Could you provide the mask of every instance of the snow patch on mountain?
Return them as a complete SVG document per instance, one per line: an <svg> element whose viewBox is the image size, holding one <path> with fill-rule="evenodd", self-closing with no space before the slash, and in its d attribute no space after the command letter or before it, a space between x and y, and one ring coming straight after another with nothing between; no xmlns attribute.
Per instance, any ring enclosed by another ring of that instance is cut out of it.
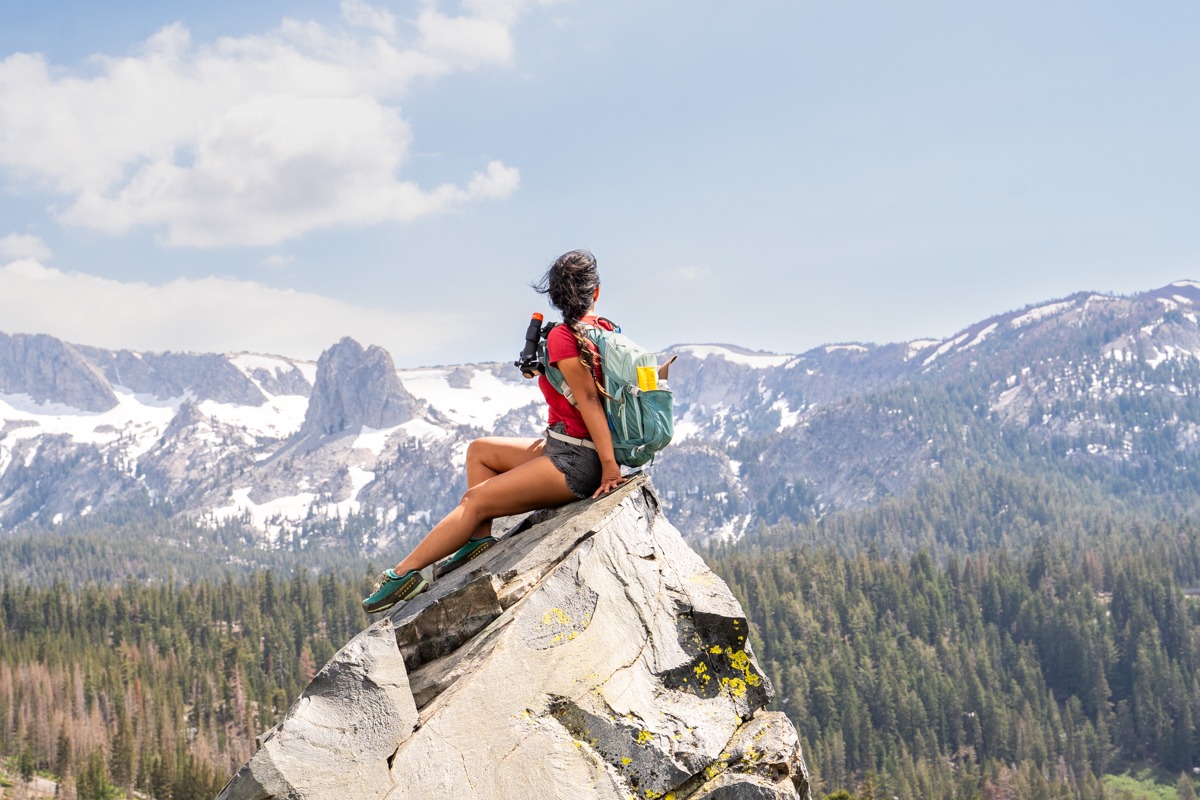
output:
<svg viewBox="0 0 1200 800"><path fill-rule="evenodd" d="M963 347L963 349L968 349L976 346L981 343L997 329L999 323L991 323L980 331L973 340Z"/></svg>
<svg viewBox="0 0 1200 800"><path fill-rule="evenodd" d="M941 344L942 340L936 339L921 339L908 342L906 354L903 360L906 362L919 355L924 351L931 347Z"/></svg>
<svg viewBox="0 0 1200 800"><path fill-rule="evenodd" d="M207 516L215 523L237 520L247 516L251 525L261 530L268 531L273 527L267 523L280 520L299 522L307 516L310 508L317 497L316 493L302 492L293 496L276 498L258 504L249 497L254 487L240 487L232 491L230 504L212 510Z"/></svg>
<svg viewBox="0 0 1200 800"><path fill-rule="evenodd" d="M755 352L723 345L685 345L672 348L676 352L686 353L700 359L712 357L719 358L744 366L759 369L778 367L782 366L793 360L796 356Z"/></svg>
<svg viewBox="0 0 1200 800"><path fill-rule="evenodd" d="M453 448L453 453L451 459L452 466L457 470L465 470L466 458L466 452L470 442L463 441L455 444Z"/></svg>
<svg viewBox="0 0 1200 800"><path fill-rule="evenodd" d="M294 370L299 370L310 385L315 381L317 368L315 362L297 361L277 356L248 353L237 353L228 356L228 360L248 378L257 383L255 372L263 371L276 376L283 376Z"/></svg>
<svg viewBox="0 0 1200 800"><path fill-rule="evenodd" d="M1150 367L1155 368L1167 360L1172 360L1176 359L1181 355L1192 355L1184 351L1180 351L1169 345L1163 345L1162 349L1155 348L1151 348L1151 355L1145 359L1145 363Z"/></svg>
<svg viewBox="0 0 1200 800"><path fill-rule="evenodd" d="M90 412L57 403L38 403L27 395L0 395L0 418L6 422L6 436L15 439L34 439L46 435L62 435L79 444L110 445L118 441L125 443L126 454L139 457L152 446L178 409L184 398L164 401L149 395L137 395L122 387L112 387L119 403L114 408L103 412Z"/></svg>
<svg viewBox="0 0 1200 800"><path fill-rule="evenodd" d="M929 366L939 357L943 355L963 342L968 337L969 333L964 333L953 339L948 340L943 343L929 356L922 362L922 366Z"/></svg>
<svg viewBox="0 0 1200 800"><path fill-rule="evenodd" d="M303 422L308 404L308 398L295 395L271 395L265 393L269 401L260 406L250 406L220 403L209 400L198 403L197 408L205 415L259 437L280 439L285 438L299 430Z"/></svg>
<svg viewBox="0 0 1200 800"><path fill-rule="evenodd" d="M492 372L469 367L398 370L401 382L410 393L439 411L457 425L471 425L487 429L493 427L498 419L509 412L540 400L540 394L536 382L523 379L519 382L502 380ZM468 373L466 380L460 380L464 372Z"/></svg>
<svg viewBox="0 0 1200 800"><path fill-rule="evenodd" d="M771 404L771 408L780 412L781 421L776 431L781 432L787 428L795 426L800 418L800 411L791 411L786 400L780 399Z"/></svg>
<svg viewBox="0 0 1200 800"><path fill-rule="evenodd" d="M1010 323L1013 328L1019 328L1055 315L1074 306L1076 301L1061 301L1036 307L1012 319Z"/></svg>
<svg viewBox="0 0 1200 800"><path fill-rule="evenodd" d="M386 447L388 439L398 430L400 426L387 429L378 430L363 426L352 445L352 449L365 449L377 456L381 455Z"/></svg>
<svg viewBox="0 0 1200 800"><path fill-rule="evenodd" d="M752 519L750 515L737 515L727 521L712 534L711 539L724 544L733 544L739 541L744 535L749 526Z"/></svg>
<svg viewBox="0 0 1200 800"><path fill-rule="evenodd" d="M390 441L397 436L407 439L413 439L432 442L445 440L453 435L450 431L423 418L415 418L400 425L384 429L375 429L364 426L354 439L350 449L367 450L378 458L388 450Z"/></svg>
<svg viewBox="0 0 1200 800"><path fill-rule="evenodd" d="M698 419L697 407L689 407L683 415L675 419L674 424L672 441L676 443L689 439L699 437L701 433L702 427Z"/></svg>
<svg viewBox="0 0 1200 800"><path fill-rule="evenodd" d="M251 496L255 489L249 486L238 487L231 492L229 503L207 513L203 520L214 524L246 518L252 526L265 532L273 544L277 542L279 534L293 529L305 519L315 515L324 518L344 518L361 510L362 506L358 499L360 492L375 480L376 473L356 465L346 468L350 486L346 496L332 502L324 501L320 494L308 490L307 481L303 481L296 487L302 490L294 494L256 502Z"/></svg>
<svg viewBox="0 0 1200 800"><path fill-rule="evenodd" d="M417 418L400 425L397 429L402 431L408 436L412 438L431 441L439 441L453 436L451 432L424 419Z"/></svg>
<svg viewBox="0 0 1200 800"><path fill-rule="evenodd" d="M364 469L360 466L350 465L348 470L351 486L348 497L337 504L338 515L343 517L350 513L354 513L360 511L360 505L358 501L359 492L375 480L376 475L374 471Z"/></svg>

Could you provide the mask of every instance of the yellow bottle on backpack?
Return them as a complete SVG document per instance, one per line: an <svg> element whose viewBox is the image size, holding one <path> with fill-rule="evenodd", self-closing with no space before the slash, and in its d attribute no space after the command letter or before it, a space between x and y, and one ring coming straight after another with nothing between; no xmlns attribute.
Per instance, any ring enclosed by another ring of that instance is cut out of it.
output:
<svg viewBox="0 0 1200 800"><path fill-rule="evenodd" d="M637 366L638 386L641 391L652 391L658 389L658 369L654 366Z"/></svg>

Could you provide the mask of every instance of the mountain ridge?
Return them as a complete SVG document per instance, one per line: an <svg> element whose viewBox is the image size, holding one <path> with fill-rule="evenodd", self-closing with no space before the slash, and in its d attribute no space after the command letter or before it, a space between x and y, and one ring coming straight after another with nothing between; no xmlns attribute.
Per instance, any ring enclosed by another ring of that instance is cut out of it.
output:
<svg viewBox="0 0 1200 800"><path fill-rule="evenodd" d="M728 344L672 345L677 439L653 467L665 503L694 538L737 538L755 526L810 519L841 509L861 508L978 463L996 463L1096 484L1099 493L1143 503L1125 484L1138 480L1181 507L1200 508L1200 417L1191 401L1200 395L1200 282L1181 281L1128 297L1082 292L990 316L946 338L884 344L835 343L796 354L763 353ZM538 436L545 416L537 388L509 365L492 363L397 369L385 351L346 339L336 343L316 363L260 354L154 354L76 346L44 335L0 334L0 530L44 526L141 494L199 520L242 523L266 546L307 547L322 540L317 528L354 526L356 540L334 535L341 545L376 551L418 536L456 501L466 443L481 434Z"/></svg>

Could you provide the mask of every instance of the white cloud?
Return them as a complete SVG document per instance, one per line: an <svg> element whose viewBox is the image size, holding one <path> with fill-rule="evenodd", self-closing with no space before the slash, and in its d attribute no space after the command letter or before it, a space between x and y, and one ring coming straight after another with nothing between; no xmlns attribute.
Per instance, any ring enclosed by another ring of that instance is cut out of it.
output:
<svg viewBox="0 0 1200 800"><path fill-rule="evenodd" d="M278 253L273 253L262 260L262 266L272 269L280 269L295 263L295 256Z"/></svg>
<svg viewBox="0 0 1200 800"><path fill-rule="evenodd" d="M349 24L367 28L387 36L395 35L395 17L386 10L374 8L361 0L342 0L341 5L342 14Z"/></svg>
<svg viewBox="0 0 1200 800"><path fill-rule="evenodd" d="M525 3L514 0L479 0L465 4L463 16L448 16L427 2L408 26L398 26L391 14L359 0L342 0L345 27L286 20L271 32L196 45L183 25L170 25L152 36L137 54L127 57L95 56L85 72L49 64L42 55L17 53L0 61L0 164L11 180L65 196L68 201L59 218L68 223L118 234L146 226L164 231L164 242L179 246L272 245L320 228L411 220L472 200L505 197L518 187L518 171L495 161L460 186L452 182L428 190L402 177L414 137L397 104L413 80L509 63L514 53L510 30Z"/></svg>
<svg viewBox="0 0 1200 800"><path fill-rule="evenodd" d="M505 62L512 57L513 45L508 32L508 25L501 20L469 17L448 17L432 9L427 9L418 17L418 28L430 51L439 57L472 65L479 65L492 61Z"/></svg>
<svg viewBox="0 0 1200 800"><path fill-rule="evenodd" d="M35 235L12 233L0 239L0 259L35 259L44 261L52 258L52 251L40 238Z"/></svg>
<svg viewBox="0 0 1200 800"><path fill-rule="evenodd" d="M427 313L404 314L368 309L314 294L268 287L256 282L222 278L178 279L162 285L118 281L46 267L33 259L21 259L0 267L0 323L6 333L47 333L71 342L109 348L127 348L136 350L209 352L252 351L311 358L347 334L366 344L378 344L389 350L398 361L414 361L450 342L472 336L466 316Z"/></svg>

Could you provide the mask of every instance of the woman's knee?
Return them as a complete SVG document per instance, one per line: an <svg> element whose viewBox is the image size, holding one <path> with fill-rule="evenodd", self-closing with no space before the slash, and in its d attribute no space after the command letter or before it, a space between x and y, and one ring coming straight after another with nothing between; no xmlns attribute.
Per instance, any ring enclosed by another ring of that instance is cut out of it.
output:
<svg viewBox="0 0 1200 800"><path fill-rule="evenodd" d="M491 437L485 437L473 440L468 444L465 455L467 463L483 466L489 466L491 461L490 454L494 453L495 448L495 444Z"/></svg>
<svg viewBox="0 0 1200 800"><path fill-rule="evenodd" d="M466 456L468 460L478 460L487 449L487 437L472 440L468 445L466 451Z"/></svg>
<svg viewBox="0 0 1200 800"><path fill-rule="evenodd" d="M459 505L467 519L477 524L491 518L488 509L488 492L485 485L481 484L467 489L460 500Z"/></svg>

